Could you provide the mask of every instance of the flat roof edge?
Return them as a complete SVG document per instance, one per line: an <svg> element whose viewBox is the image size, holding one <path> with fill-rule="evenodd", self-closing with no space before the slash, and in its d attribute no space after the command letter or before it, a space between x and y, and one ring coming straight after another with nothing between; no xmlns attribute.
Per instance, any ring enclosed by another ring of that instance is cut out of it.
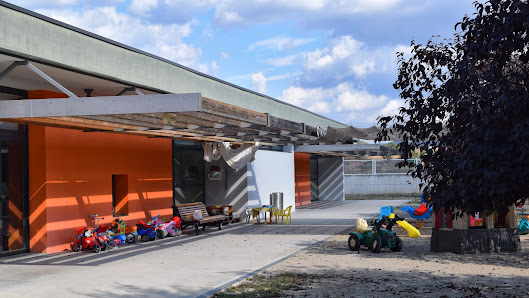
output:
<svg viewBox="0 0 529 298"><path fill-rule="evenodd" d="M169 64L188 71L195 74L246 92L289 106L316 116L345 126L350 126L335 120L289 103L277 99L261 93L245 88L223 80L198 71L164 58L141 50L93 33L88 31L68 24L35 12L13 4L0 0L0 6L2 6L39 19L64 28L113 45L155 59Z"/></svg>

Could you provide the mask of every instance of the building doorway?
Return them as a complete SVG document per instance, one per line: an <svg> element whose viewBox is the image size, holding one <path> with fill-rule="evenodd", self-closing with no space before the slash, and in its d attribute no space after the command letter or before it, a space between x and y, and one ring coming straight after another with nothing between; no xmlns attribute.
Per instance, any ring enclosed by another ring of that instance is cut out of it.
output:
<svg viewBox="0 0 529 298"><path fill-rule="evenodd" d="M29 234L28 211L29 203L27 187L27 145L26 128L22 125L15 130L0 130L0 256L29 251Z"/></svg>
<svg viewBox="0 0 529 298"><path fill-rule="evenodd" d="M189 142L174 140L173 143L173 199L175 205L194 202L205 202L205 163L203 159L203 152L201 143Z"/></svg>

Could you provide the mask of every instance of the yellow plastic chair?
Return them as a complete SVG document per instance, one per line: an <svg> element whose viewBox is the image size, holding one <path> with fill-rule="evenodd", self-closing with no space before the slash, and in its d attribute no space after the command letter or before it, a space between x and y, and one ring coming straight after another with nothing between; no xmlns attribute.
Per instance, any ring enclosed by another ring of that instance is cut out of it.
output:
<svg viewBox="0 0 529 298"><path fill-rule="evenodd" d="M291 223L291 210L292 206L288 206L286 209L279 212L278 216L282 217L282 224L283 222L284 217L286 217L286 222L287 224Z"/></svg>

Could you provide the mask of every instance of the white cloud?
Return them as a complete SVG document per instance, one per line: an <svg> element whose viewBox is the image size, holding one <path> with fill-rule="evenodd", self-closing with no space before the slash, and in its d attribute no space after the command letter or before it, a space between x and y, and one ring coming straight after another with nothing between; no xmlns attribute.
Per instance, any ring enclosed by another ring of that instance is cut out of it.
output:
<svg viewBox="0 0 529 298"><path fill-rule="evenodd" d="M299 73L285 73L287 74L282 74L268 77L267 80L268 81L282 80L287 78L299 75Z"/></svg>
<svg viewBox="0 0 529 298"><path fill-rule="evenodd" d="M336 111L361 111L369 108L378 107L389 101L389 98L383 95L379 96L372 95L365 90L356 90L352 88L346 84L342 84L337 87L339 94L336 99Z"/></svg>
<svg viewBox="0 0 529 298"><path fill-rule="evenodd" d="M110 6L118 4L128 0L9 0L5 2L7 2L35 11L39 9L45 9L66 7L70 7L75 5L78 6L86 5L90 7L103 6Z"/></svg>
<svg viewBox="0 0 529 298"><path fill-rule="evenodd" d="M212 61L210 65L206 64L199 64L198 66L198 70L201 72L211 75L215 75L218 69L218 65L217 65L216 61Z"/></svg>
<svg viewBox="0 0 529 298"><path fill-rule="evenodd" d="M362 78L362 79L371 74L393 74L397 70L396 52L399 51L409 52L409 48L399 44L395 46L385 46L374 48L367 47L364 43L353 39L350 35L346 35L330 39L325 47L308 52L304 52L281 57L270 58L265 61L269 64L275 66L303 65L303 71L300 73L299 80L300 85L316 85L327 84L336 85L348 80Z"/></svg>
<svg viewBox="0 0 529 298"><path fill-rule="evenodd" d="M24 0L10 1L12 0L6 2L9 2L22 7L30 9L39 8L46 8L55 7L68 6L77 4L80 0L57 0L53 1L31 0Z"/></svg>
<svg viewBox="0 0 529 298"><path fill-rule="evenodd" d="M136 14L141 15L147 14L150 10L156 8L159 4L159 0L132 0L129 9L132 13Z"/></svg>
<svg viewBox="0 0 529 298"><path fill-rule="evenodd" d="M401 107L404 101L392 99L384 95L375 95L368 92L364 89L356 89L351 84L343 83L330 88L324 88L320 87L314 88L305 88L292 86L284 90L278 98L283 101L306 109L316 113L328 114L332 114L334 119L344 122L349 122L354 121L362 124L362 126L369 126L374 124L378 116L387 115Z"/></svg>
<svg viewBox="0 0 529 298"><path fill-rule="evenodd" d="M267 50L272 49L281 50L290 49L307 44L315 40L312 38L294 38L286 36L278 36L252 43L248 48L251 51L258 49Z"/></svg>
<svg viewBox="0 0 529 298"><path fill-rule="evenodd" d="M396 99L388 102L386 106L381 110L380 115L383 116L393 116L398 114L400 108L405 106L405 104L404 100L400 99Z"/></svg>
<svg viewBox="0 0 529 298"><path fill-rule="evenodd" d="M329 113L331 110L331 106L328 102L322 101L315 101L317 102L313 102L307 109L316 113Z"/></svg>
<svg viewBox="0 0 529 298"><path fill-rule="evenodd" d="M389 70L394 71L396 64L395 52L406 48L401 45L394 47L381 47L373 49L369 48L362 42L354 40L351 36L347 35L330 40L327 47L322 49L318 49L306 55L305 69L331 73L339 73L341 77L349 75L360 77L373 72L385 72Z"/></svg>
<svg viewBox="0 0 529 298"><path fill-rule="evenodd" d="M335 111L339 112L348 111L358 111L380 107L391 100L385 95L377 96L371 94L365 90L357 90L347 83L343 83L332 88L308 88L294 87L292 86L283 91L279 98L279 99L289 103L309 109L313 102L319 102L324 101L332 105Z"/></svg>
<svg viewBox="0 0 529 298"><path fill-rule="evenodd" d="M282 57L274 58L270 58L266 60L266 64L267 63L274 66L286 66L293 65L299 62L299 61L303 62L304 57L307 53L297 53L299 54L290 55Z"/></svg>
<svg viewBox="0 0 529 298"><path fill-rule="evenodd" d="M315 101L320 101L325 99L329 100L330 97L332 97L333 93L332 91L323 89L324 88L307 88L295 87L291 86L283 91L281 95L278 98L283 101L304 108L308 108L308 102L312 100ZM329 97L326 98L326 95L329 95Z"/></svg>
<svg viewBox="0 0 529 298"><path fill-rule="evenodd" d="M357 14L371 14L384 11L390 11L403 2L403 0L338 0L334 1L328 0L278 0L258 1L236 0L216 1L215 6L214 22L220 26L241 26L245 27L251 24L271 22L280 18L306 16L307 19L325 17L330 18L338 16L353 16Z"/></svg>
<svg viewBox="0 0 529 298"><path fill-rule="evenodd" d="M220 55L222 60L226 60L230 58L230 55L226 52L221 52Z"/></svg>
<svg viewBox="0 0 529 298"><path fill-rule="evenodd" d="M148 52L190 67L197 67L202 53L201 49L189 44L183 43L183 39L191 34L191 27L194 23L194 20L183 25L173 24L167 25L146 23L137 18L116 11L115 7L96 7L96 8L79 11L70 9L66 9L50 10L52 9L39 10L38 12L61 21L111 39L144 50Z"/></svg>
<svg viewBox="0 0 529 298"><path fill-rule="evenodd" d="M128 10L130 13L147 18L150 23L157 24L185 23L190 21L197 11L204 10L212 7L217 0L195 0L191 1L185 0L131 0Z"/></svg>
<svg viewBox="0 0 529 298"><path fill-rule="evenodd" d="M251 88L256 91L264 94L266 91L266 77L261 73L256 73L251 76Z"/></svg>

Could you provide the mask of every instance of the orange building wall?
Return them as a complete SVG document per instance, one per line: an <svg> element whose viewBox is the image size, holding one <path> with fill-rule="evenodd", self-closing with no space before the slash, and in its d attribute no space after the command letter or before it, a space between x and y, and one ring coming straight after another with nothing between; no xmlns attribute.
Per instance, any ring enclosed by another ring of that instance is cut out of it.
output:
<svg viewBox="0 0 529 298"><path fill-rule="evenodd" d="M75 130L30 125L28 134L29 140L30 225L30 247L32 252L55 252L69 249L69 244L74 241L76 227L94 226L88 215L97 214L105 218L100 224L110 224L112 220L112 174L127 174L129 178L128 185L129 215L122 217L128 226L159 214L165 217L172 217L172 158L171 139L151 139L144 137L94 132L87 133Z"/></svg>
<svg viewBox="0 0 529 298"><path fill-rule="evenodd" d="M294 153L295 173L295 198L296 206L305 205L311 204L311 198L310 165L310 154L302 153Z"/></svg>

